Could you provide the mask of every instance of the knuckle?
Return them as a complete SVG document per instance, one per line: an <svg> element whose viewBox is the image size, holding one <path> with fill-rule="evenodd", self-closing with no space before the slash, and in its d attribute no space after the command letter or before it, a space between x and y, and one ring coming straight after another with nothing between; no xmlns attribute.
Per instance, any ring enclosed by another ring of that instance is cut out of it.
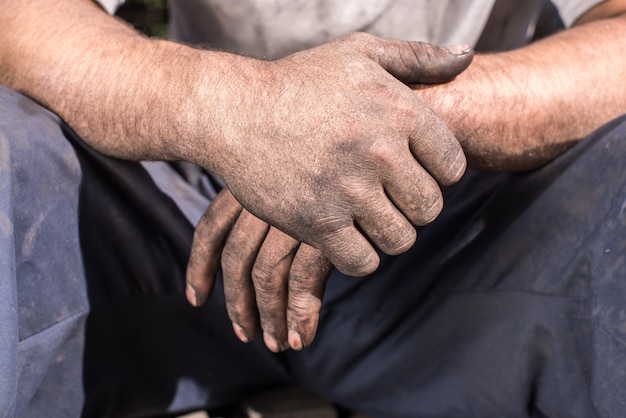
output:
<svg viewBox="0 0 626 418"><path fill-rule="evenodd" d="M403 225L398 227L395 231L396 233L394 237L395 238L388 246L385 252L390 255L396 255L401 254L405 252L415 243L417 236L415 229L407 225Z"/></svg>
<svg viewBox="0 0 626 418"><path fill-rule="evenodd" d="M392 100L393 110L393 114L398 118L402 118L411 122L409 128L413 130L413 126L417 113L418 115L419 110L416 106L416 98L411 94L404 94L398 93L390 96L390 100Z"/></svg>
<svg viewBox="0 0 626 418"><path fill-rule="evenodd" d="M289 284L290 288L302 287L303 283L309 283L308 277L313 277L313 283L317 283L322 292L324 288L323 284L331 273L333 266L328 258L318 249L305 244L301 244L290 268L289 277Z"/></svg>
<svg viewBox="0 0 626 418"><path fill-rule="evenodd" d="M358 255L353 255L349 254L341 256L333 261L338 270L339 270L345 274L351 276L361 277L373 273L378 267L380 261L378 256L374 250L370 253L366 254L361 253Z"/></svg>
<svg viewBox="0 0 626 418"><path fill-rule="evenodd" d="M370 161L374 163L376 167L386 166L394 163L398 152L398 148L394 142L389 140L384 140L380 139L369 143L365 152L368 156ZM358 191L362 195L362 191L358 189L352 188L353 193Z"/></svg>
<svg viewBox="0 0 626 418"><path fill-rule="evenodd" d="M349 225L335 229L319 237L319 245L316 246L337 268L345 274L355 276L363 276L372 272L378 267L379 259L377 254L364 238L359 238L360 234L356 230L352 219L350 219Z"/></svg>
<svg viewBox="0 0 626 418"><path fill-rule="evenodd" d="M428 175L425 175L421 183L422 191L421 196L423 209L427 209L434 204L434 203L442 198L441 188L435 180L435 179Z"/></svg>
<svg viewBox="0 0 626 418"><path fill-rule="evenodd" d="M333 214L326 216L322 217L317 221L316 228L320 236L330 240L333 236L337 236L342 235L342 232L349 228L353 226L353 222L350 216L343 215ZM356 193L353 189L349 193Z"/></svg>
<svg viewBox="0 0 626 418"><path fill-rule="evenodd" d="M238 276L243 272L242 260L234 253L225 249L221 256L221 265L224 275L229 277Z"/></svg>
<svg viewBox="0 0 626 418"><path fill-rule="evenodd" d="M419 197L406 202L406 205L402 208L407 217L413 225L420 226L430 223L437 217L443 207L443 197L439 188L436 183L427 187L423 187L420 191Z"/></svg>
<svg viewBox="0 0 626 418"><path fill-rule="evenodd" d="M433 184L432 186L425 191L425 197L424 197L427 209L437 204L438 203L443 201L443 197L441 191L441 190L437 184Z"/></svg>
<svg viewBox="0 0 626 418"><path fill-rule="evenodd" d="M308 269L304 266L300 265L293 265L290 272L290 287L296 287L301 289L307 287L310 280L310 273Z"/></svg>
<svg viewBox="0 0 626 418"><path fill-rule="evenodd" d="M403 216L396 216L390 214L384 217L388 220L385 225L378 229L370 231L370 237L380 250L389 255L397 255L407 250L414 243L416 236L415 230Z"/></svg>
<svg viewBox="0 0 626 418"><path fill-rule="evenodd" d="M310 319L310 316L319 313L322 304L321 299L309 293L290 296L288 309L289 313L296 322L299 322Z"/></svg>
<svg viewBox="0 0 626 418"><path fill-rule="evenodd" d="M335 147L334 151L338 158L345 163L345 168L348 173L352 172L357 173L370 169L371 163L365 167L362 167L363 162L370 162L373 156L384 156L384 159L389 159L393 142L387 128L381 128L380 121L374 125L370 123L363 125L355 132L353 137L343 141L339 145ZM328 180L326 172L320 179ZM354 179L358 179L358 175L350 177L351 183ZM352 191L352 187L346 187L346 192ZM384 121L388 125L394 125L388 121ZM348 184L347 186L352 186L352 184Z"/></svg>
<svg viewBox="0 0 626 418"><path fill-rule="evenodd" d="M272 269L267 268L263 265L256 265L256 263L251 272L252 281L254 282L255 288L258 292L263 293L275 293L277 286L277 281L274 276Z"/></svg>
<svg viewBox="0 0 626 418"><path fill-rule="evenodd" d="M292 301L296 303L304 297L303 295L309 295L313 294L325 279L325 277L318 276L313 272L301 267L293 266L289 276L289 282L290 304Z"/></svg>

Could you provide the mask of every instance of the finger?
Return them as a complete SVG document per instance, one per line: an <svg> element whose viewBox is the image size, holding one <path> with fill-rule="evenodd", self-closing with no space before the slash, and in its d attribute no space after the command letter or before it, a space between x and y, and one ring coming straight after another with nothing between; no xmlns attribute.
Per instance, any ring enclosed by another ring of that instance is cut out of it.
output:
<svg viewBox="0 0 626 418"><path fill-rule="evenodd" d="M417 235L415 229L403 214L394 206L385 193L382 187L372 187L367 197L368 200L356 205L355 220L359 227L378 249L389 255L395 255L400 254L406 251L414 244Z"/></svg>
<svg viewBox="0 0 626 418"><path fill-rule="evenodd" d="M287 284L289 271L293 258L300 244L300 242L272 227L268 233L258 254L252 270L252 278L256 294L256 300L265 344L273 352L283 351L288 348L286 315L287 297Z"/></svg>
<svg viewBox="0 0 626 418"><path fill-rule="evenodd" d="M413 130L410 134L409 143L411 151L415 157L430 174L435 179L443 186L448 186L459 181L466 169L467 163L465 155L460 144L454 135L436 113L424 104L416 97L417 101L415 105L417 109L422 108L416 114Z"/></svg>
<svg viewBox="0 0 626 418"><path fill-rule="evenodd" d="M338 270L347 275L354 276L364 276L375 271L380 262L378 254L371 244L356 227L354 223L345 224L345 221L342 219L337 221L338 225L334 227L325 227L326 232L319 238L315 245L322 253L328 257L330 261ZM334 223L334 220L325 220L324 223Z"/></svg>
<svg viewBox="0 0 626 418"><path fill-rule="evenodd" d="M435 84L449 81L465 70L473 61L474 51L469 45L456 45L449 48L427 43L384 39L362 33L348 35L344 40L352 45L397 78L406 84L417 83Z"/></svg>
<svg viewBox="0 0 626 418"><path fill-rule="evenodd" d="M224 189L216 197L200 219L195 229L190 256L188 261L186 275L186 297L193 306L200 306L205 302L211 292L219 265L221 252L229 232L235 223L242 209L240 205L228 190Z"/></svg>
<svg viewBox="0 0 626 418"><path fill-rule="evenodd" d="M421 226L430 223L439 215L443 207L443 198L439 184L415 159L409 152L395 154L395 164L389 165L383 173L382 181L386 194L391 201L414 226ZM380 214L377 216L386 216Z"/></svg>
<svg viewBox="0 0 626 418"><path fill-rule="evenodd" d="M222 270L224 282L224 290L226 305L229 317L233 323L233 328L238 338L244 342L248 342L255 338L258 332L258 316L256 306L255 293L251 276L252 268L257 255L269 228L267 224L248 212L244 210L233 227L224 247L222 255Z"/></svg>
<svg viewBox="0 0 626 418"><path fill-rule="evenodd" d="M289 275L287 317L289 346L295 350L300 350L312 343L316 333L325 285L325 283L331 272L333 267L329 260L318 250L306 244L301 244L294 258Z"/></svg>

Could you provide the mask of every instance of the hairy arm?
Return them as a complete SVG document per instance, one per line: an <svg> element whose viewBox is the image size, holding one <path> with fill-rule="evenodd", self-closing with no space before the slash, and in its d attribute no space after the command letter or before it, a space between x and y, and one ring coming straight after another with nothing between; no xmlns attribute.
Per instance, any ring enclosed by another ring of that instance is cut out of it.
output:
<svg viewBox="0 0 626 418"><path fill-rule="evenodd" d="M463 146L470 167L503 171L532 169L552 159L599 126L626 112L626 91L624 85L626 75L626 0L610 0L600 4L581 17L574 27L517 50L503 53L477 55L471 67L453 82L445 85L428 87L420 86L415 90L449 125Z"/></svg>
<svg viewBox="0 0 626 418"><path fill-rule="evenodd" d="M623 90L626 77L626 56L622 52L626 39L626 21L622 15L625 1L607 1L590 11L580 19L576 27L519 50L505 53L477 56L471 67L448 84L413 87L418 94L444 118L460 140L470 163L474 167L498 170L523 170L538 166L552 159L595 128L626 111L626 95ZM246 343L262 329L266 345L275 352L290 347L299 351L314 340L325 282L332 266L318 250L300 246L292 238L280 234L241 211L225 190L216 201L221 205L232 203L227 226L216 211L209 210L197 230L187 276L189 287L206 295L211 287L221 251L227 303L235 334ZM262 238L249 240L251 230ZM199 300L193 291L189 299L194 303ZM239 231L248 231L245 240ZM206 246L197 245L208 241Z"/></svg>
<svg viewBox="0 0 626 418"><path fill-rule="evenodd" d="M0 1L0 82L29 96L57 113L91 146L106 154L129 159L182 159L189 153L189 148L201 144L211 152L219 152L219 143L224 137L223 128L225 117L218 110L227 108L223 102L225 97L211 93L211 86L219 86L242 75L231 71L240 57L213 52L209 54L176 43L146 38L121 21L106 14L90 0L66 0L54 2L43 0L22 1ZM203 101L212 112L201 112L190 105ZM205 161L209 169L217 169L210 161Z"/></svg>
<svg viewBox="0 0 626 418"><path fill-rule="evenodd" d="M271 62L214 51L205 51L163 40L148 39L104 12L89 0L0 0L0 82L28 95L60 115L89 145L106 154L132 159L184 160L194 162L222 177L236 199L254 215L294 237L322 250L341 271L362 276L376 269L379 261L376 248L394 255L407 250L416 238L414 227L436 218L443 205L439 184L452 184L463 174L466 164L461 146L442 120L402 83L452 78L471 63L472 51L443 51L443 59L424 69L417 56L432 54L434 47L414 42L390 41L360 33Z"/></svg>

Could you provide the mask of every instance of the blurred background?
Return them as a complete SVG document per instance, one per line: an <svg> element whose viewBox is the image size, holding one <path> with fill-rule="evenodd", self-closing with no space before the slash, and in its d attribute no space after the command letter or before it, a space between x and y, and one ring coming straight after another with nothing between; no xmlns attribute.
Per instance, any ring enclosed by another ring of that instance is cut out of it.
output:
<svg viewBox="0 0 626 418"><path fill-rule="evenodd" d="M116 14L120 17L134 25L137 29L149 36L167 38L167 23L168 19L167 10L167 0L126 0L125 4L120 8Z"/></svg>

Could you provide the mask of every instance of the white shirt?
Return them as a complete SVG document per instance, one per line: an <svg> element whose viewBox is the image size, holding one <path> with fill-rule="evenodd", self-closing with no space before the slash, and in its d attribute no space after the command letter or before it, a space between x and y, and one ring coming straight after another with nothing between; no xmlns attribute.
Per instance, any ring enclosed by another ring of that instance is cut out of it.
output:
<svg viewBox="0 0 626 418"><path fill-rule="evenodd" d="M279 58L292 52L323 43L349 32L362 31L389 38L430 42L441 45L467 44L475 46L487 23L497 27L498 50L509 49L523 45L531 38L538 18L544 4L544 0L171 0L170 34L173 39L191 43L206 43L215 48L261 58ZM566 27L583 13L602 0L553 0ZM492 9L499 13L489 20Z"/></svg>
<svg viewBox="0 0 626 418"><path fill-rule="evenodd" d="M507 50L523 45L530 40L544 4L544 0L170 0L170 34L173 39L189 43L203 43L217 49L263 58L277 58L298 50L314 46L353 31L363 31L390 38L422 41L444 45L463 44L476 45L483 32L490 34L488 45L491 50ZM186 165L185 181L167 162L144 162L144 166L160 188L174 200L192 224L196 223L214 194L211 183L198 167ZM552 0L565 26L569 26L581 15L602 0ZM98 0L111 14L124 0ZM198 187L199 182L206 186Z"/></svg>

